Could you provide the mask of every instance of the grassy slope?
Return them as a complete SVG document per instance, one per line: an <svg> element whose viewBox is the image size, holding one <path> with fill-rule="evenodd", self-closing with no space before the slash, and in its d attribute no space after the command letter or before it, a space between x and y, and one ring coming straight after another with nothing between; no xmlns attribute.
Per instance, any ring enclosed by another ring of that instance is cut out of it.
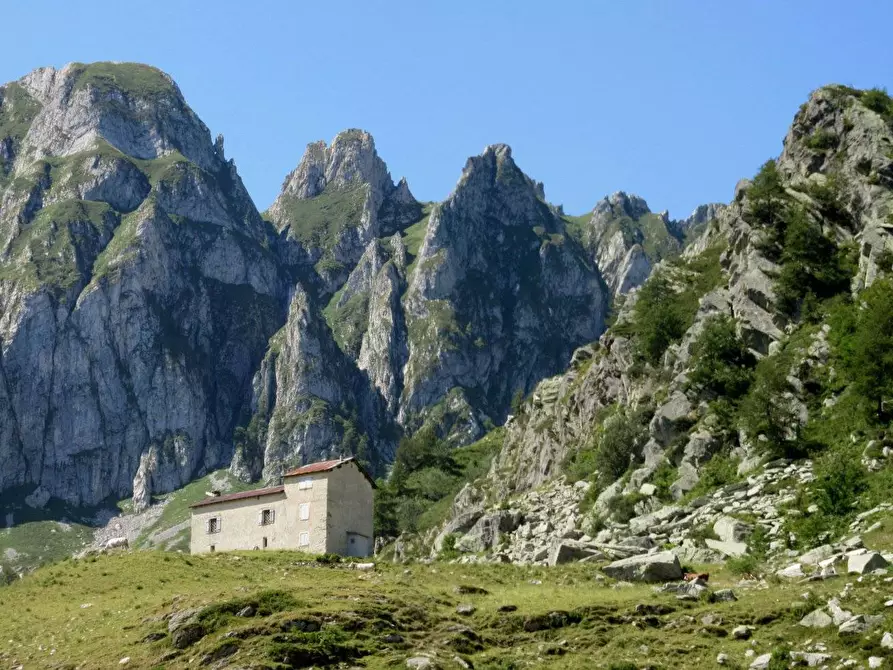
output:
<svg viewBox="0 0 893 670"><path fill-rule="evenodd" d="M880 633L846 642L831 629L819 632L795 625L801 616L842 589L845 578L807 584L772 585L769 590L737 590L740 600L735 603L682 602L642 585L619 589L597 580L595 567L582 565L551 569L538 567L431 565L382 565L373 573L323 566L291 552L222 554L200 557L146 552L104 556L83 561L69 561L44 569L0 591L0 607L17 615L0 619L0 662L36 667L66 667L115 668L122 657L131 657L129 667L174 669L197 666L205 655L229 642L236 648L226 667L330 667L323 657L359 655L356 665L372 669L402 667L405 659L419 652L436 652L446 668L458 667L453 660L460 653L479 669L538 668L713 668L717 652L729 653L733 667L746 667L744 653L752 644L725 636L737 624L755 625L753 649L762 654L787 644L803 650L807 639L821 639L836 657L843 655L863 660L879 651ZM141 643L148 633L166 633L165 615L196 606L250 601L270 589L278 591L265 599L280 603L281 612L246 619L218 613L212 620L212 632L190 649L164 663L158 660L173 650L169 638ZM842 604L859 614L882 611L886 592L880 577L854 582L854 592ZM312 650L324 656L306 665L283 666L275 663L276 650ZM282 622L299 618L325 622L323 633L282 633ZM458 595L454 588L463 583L485 588L490 595ZM635 608L639 605L664 605L671 611L650 617ZM471 602L478 610L466 618L455 613L456 605ZM568 614L552 618L554 629L535 630L556 611ZM707 613L721 616L721 624L705 625L701 620ZM723 574L711 576L716 588L731 582ZM388 633L399 633L406 642L385 642ZM518 607L515 613L498 613L504 604ZM238 638L221 636L232 630L241 631Z"/></svg>

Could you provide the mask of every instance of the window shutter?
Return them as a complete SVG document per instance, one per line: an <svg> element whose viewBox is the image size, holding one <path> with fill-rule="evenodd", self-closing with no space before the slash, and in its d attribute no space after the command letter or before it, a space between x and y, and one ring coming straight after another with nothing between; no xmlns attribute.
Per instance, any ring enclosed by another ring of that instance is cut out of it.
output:
<svg viewBox="0 0 893 670"><path fill-rule="evenodd" d="M276 517L275 509L271 509L270 512L270 524L275 523L275 515Z"/></svg>
<svg viewBox="0 0 893 670"><path fill-rule="evenodd" d="M222 530L222 516L218 516L217 519L217 531L219 534Z"/></svg>
<svg viewBox="0 0 893 670"><path fill-rule="evenodd" d="M211 533L211 525L212 519L210 519L212 518L206 519L206 533L209 534Z"/></svg>
<svg viewBox="0 0 893 670"><path fill-rule="evenodd" d="M258 512L257 519L257 525L263 525L263 514L264 514L263 510L259 510Z"/></svg>

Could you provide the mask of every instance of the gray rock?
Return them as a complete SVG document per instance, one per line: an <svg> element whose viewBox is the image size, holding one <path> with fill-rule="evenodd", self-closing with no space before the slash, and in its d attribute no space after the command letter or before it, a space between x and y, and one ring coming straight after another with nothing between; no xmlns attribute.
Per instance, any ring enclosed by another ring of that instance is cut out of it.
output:
<svg viewBox="0 0 893 670"><path fill-rule="evenodd" d="M688 416L692 409L691 404L683 392L676 391L667 402L656 410L649 427L652 436L660 445L667 446L678 433L677 423Z"/></svg>
<svg viewBox="0 0 893 670"><path fill-rule="evenodd" d="M749 668L754 669L764 669L768 668L772 655L771 653L768 653L757 656L754 660L750 665Z"/></svg>
<svg viewBox="0 0 893 670"><path fill-rule="evenodd" d="M613 562L602 569L606 575L615 579L627 581L664 582L682 579L682 571L677 557L669 551L656 553L631 557Z"/></svg>
<svg viewBox="0 0 893 670"><path fill-rule="evenodd" d="M722 516L714 523L713 530L721 541L731 543L744 543L750 535L753 529L751 525L729 516Z"/></svg>
<svg viewBox="0 0 893 670"><path fill-rule="evenodd" d="M790 659L796 662L797 665L804 665L808 667L817 667L822 666L832 659L832 655L828 654L816 652L799 652L795 651L790 653Z"/></svg>
<svg viewBox="0 0 893 670"><path fill-rule="evenodd" d="M889 563L879 552L871 552L859 555L851 555L848 560L847 569L847 573L864 574L888 567Z"/></svg>
<svg viewBox="0 0 893 670"><path fill-rule="evenodd" d="M457 606L456 611L458 614L466 616L473 614L476 610L475 606L471 604L467 603L462 603Z"/></svg>
<svg viewBox="0 0 893 670"><path fill-rule="evenodd" d="M733 638L737 640L747 640L751 638L752 634L752 630L749 626L743 625L739 625L733 629L731 633Z"/></svg>
<svg viewBox="0 0 893 670"><path fill-rule="evenodd" d="M569 540L559 540L554 543L549 551L548 560L548 564L553 566L565 563L583 560L583 559L596 560L601 560L605 558L605 554L595 546L577 541Z"/></svg>
<svg viewBox="0 0 893 670"><path fill-rule="evenodd" d="M798 625L811 628L825 628L831 626L833 622L831 617L822 609L817 609L812 612L801 619Z"/></svg>
<svg viewBox="0 0 893 670"><path fill-rule="evenodd" d="M733 557L741 556L747 553L748 549L747 545L745 543L737 542L725 542L709 538L705 540L705 542L708 548L712 549L724 555L724 556Z"/></svg>

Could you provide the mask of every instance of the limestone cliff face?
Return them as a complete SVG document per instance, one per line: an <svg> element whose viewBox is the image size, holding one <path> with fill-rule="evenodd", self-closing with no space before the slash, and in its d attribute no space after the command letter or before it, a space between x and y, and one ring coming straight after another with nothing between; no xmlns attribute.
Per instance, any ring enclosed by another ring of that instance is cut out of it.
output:
<svg viewBox="0 0 893 670"><path fill-rule="evenodd" d="M0 123L5 151L0 187L0 489L41 487L46 493L74 504L94 504L111 496L122 497L134 490L141 505L155 492L170 490L230 458L230 434L248 397L251 377L280 321L280 272L268 249L267 231L233 167L167 76L146 66L98 64L39 70L0 91Z"/></svg>
<svg viewBox="0 0 893 670"><path fill-rule="evenodd" d="M292 297L286 324L272 339L269 351L254 379L252 407L255 413L248 435L238 443L232 470L247 479L274 481L291 466L348 454L357 455L379 471L393 458L397 435L382 399L368 379L337 346L328 327L308 294L299 287Z"/></svg>
<svg viewBox="0 0 893 670"><path fill-rule="evenodd" d="M409 346L399 418L407 425L450 396L452 404L467 406L469 415L502 421L513 393L531 388L537 380L566 365L575 346L600 334L609 300L597 268L590 264L578 244L567 234L562 220L542 198L542 190L516 166L507 145L495 145L469 160L453 194L432 211L404 299Z"/></svg>

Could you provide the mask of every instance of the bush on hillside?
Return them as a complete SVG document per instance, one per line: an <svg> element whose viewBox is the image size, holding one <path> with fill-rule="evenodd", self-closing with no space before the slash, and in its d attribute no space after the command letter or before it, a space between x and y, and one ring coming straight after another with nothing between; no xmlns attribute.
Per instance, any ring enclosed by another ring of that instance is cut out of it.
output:
<svg viewBox="0 0 893 670"><path fill-rule="evenodd" d="M656 366L669 345L681 338L687 327L686 320L679 307L677 295L667 278L663 274L658 274L642 286L634 310L634 320L636 333L636 357L641 360Z"/></svg>
<svg viewBox="0 0 893 670"><path fill-rule="evenodd" d="M747 390L751 382L756 360L739 337L733 319L723 315L711 318L705 325L704 329L692 347L692 359L694 365L689 376L691 385L712 396L733 399L741 397Z"/></svg>
<svg viewBox="0 0 893 670"><path fill-rule="evenodd" d="M789 208L786 219L783 248L780 259L782 268L776 283L776 292L780 309L790 315L796 315L804 301L824 300L849 289L850 275L834 241L825 236L817 223L813 222L801 206Z"/></svg>
<svg viewBox="0 0 893 670"><path fill-rule="evenodd" d="M503 429L496 429L479 441L466 447L452 448L448 442L439 438L434 430L426 426L411 436L403 438L398 447L390 480L378 480L374 511L374 529L377 536L395 536L401 533L422 530L437 522L447 511L451 497L460 490L465 482L474 480L486 473L493 457L501 445Z"/></svg>
<svg viewBox="0 0 893 670"><path fill-rule="evenodd" d="M884 88L873 88L863 92L860 99L863 105L869 109L888 118L893 116L893 100Z"/></svg>
<svg viewBox="0 0 893 670"><path fill-rule="evenodd" d="M892 415L887 403L893 395L893 284L888 280L879 280L863 293L859 302L860 309L856 312L851 334L842 339L842 356L847 374L852 381L853 390L864 399L868 415L874 421L886 423Z"/></svg>
<svg viewBox="0 0 893 670"><path fill-rule="evenodd" d="M747 191L747 212L748 218L753 224L775 228L783 226L784 222L784 214L787 204L787 197L775 160L768 160L754 178L750 187Z"/></svg>

